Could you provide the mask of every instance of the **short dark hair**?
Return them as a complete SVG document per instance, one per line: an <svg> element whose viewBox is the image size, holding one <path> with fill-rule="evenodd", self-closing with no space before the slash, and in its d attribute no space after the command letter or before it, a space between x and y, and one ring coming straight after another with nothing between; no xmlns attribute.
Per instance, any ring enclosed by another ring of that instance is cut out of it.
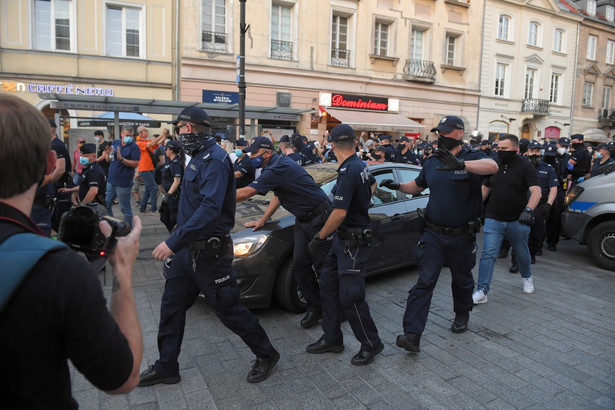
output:
<svg viewBox="0 0 615 410"><path fill-rule="evenodd" d="M356 144L356 139L354 138L344 138L346 139L339 140L336 142L332 141L332 144L335 144L336 147L343 150L350 149L354 149Z"/></svg>
<svg viewBox="0 0 615 410"><path fill-rule="evenodd" d="M0 198L10 198L25 192L34 184L42 180L47 165L47 156L50 149L50 125L47 119L33 106L20 98L7 94L0 94L0 145L2 149L0 153Z"/></svg>
<svg viewBox="0 0 615 410"><path fill-rule="evenodd" d="M95 137L97 135L99 135L104 137L104 135L103 131L99 130L96 130L94 133Z"/></svg>
<svg viewBox="0 0 615 410"><path fill-rule="evenodd" d="M507 140L511 141L512 145L515 147L519 147L519 139L516 135L512 134L504 134L499 137L499 141Z"/></svg>

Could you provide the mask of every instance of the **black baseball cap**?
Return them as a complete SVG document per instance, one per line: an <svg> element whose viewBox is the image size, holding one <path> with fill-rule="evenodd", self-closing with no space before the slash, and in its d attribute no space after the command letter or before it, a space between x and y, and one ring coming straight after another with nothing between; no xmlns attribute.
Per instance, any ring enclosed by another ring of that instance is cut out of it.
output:
<svg viewBox="0 0 615 410"><path fill-rule="evenodd" d="M409 138L405 136L402 136L399 140L399 142L410 142Z"/></svg>
<svg viewBox="0 0 615 410"><path fill-rule="evenodd" d="M279 142L290 142L290 137L288 135L284 135L280 138Z"/></svg>
<svg viewBox="0 0 615 410"><path fill-rule="evenodd" d="M91 154L96 152L96 145L92 143L85 143L87 144L83 144L80 148L80 152L83 154Z"/></svg>
<svg viewBox="0 0 615 410"><path fill-rule="evenodd" d="M594 150L598 150L602 149L609 150L609 146L605 143L601 143L597 145L594 149Z"/></svg>
<svg viewBox="0 0 615 410"><path fill-rule="evenodd" d="M488 140L482 140L480 144L480 146L490 146L491 144L492 143Z"/></svg>
<svg viewBox="0 0 615 410"><path fill-rule="evenodd" d="M552 145L547 145L545 148L544 156L556 156L557 152L557 150L556 146Z"/></svg>
<svg viewBox="0 0 615 410"><path fill-rule="evenodd" d="M236 146L246 146L248 145L246 140L244 139L237 139L235 143Z"/></svg>
<svg viewBox="0 0 615 410"><path fill-rule="evenodd" d="M169 140L166 145L166 149L171 149L173 152L178 153L180 152L180 143L174 140Z"/></svg>
<svg viewBox="0 0 615 410"><path fill-rule="evenodd" d="M176 124L180 121L184 121L196 124L202 124L200 125L210 126L209 117L205 111L197 107L189 107L182 110L182 111L175 120L168 122L170 124Z"/></svg>
<svg viewBox="0 0 615 410"><path fill-rule="evenodd" d="M437 126L431 129L431 132L439 131L438 132L447 134L455 130L466 130L462 119L456 116L447 116L442 118Z"/></svg>
<svg viewBox="0 0 615 410"><path fill-rule="evenodd" d="M243 152L250 153L254 153L258 151L259 149L263 148L271 150L275 149L274 148L273 144L270 139L266 137L260 136L261 137L256 137L253 141L248 147L243 149Z"/></svg>
<svg viewBox="0 0 615 410"><path fill-rule="evenodd" d="M528 146L528 150L537 148L541 149L543 148L541 144L537 141L533 140L529 142Z"/></svg>
<svg viewBox="0 0 615 410"><path fill-rule="evenodd" d="M571 141L570 138L565 137L561 137L558 139L558 143L563 146L569 146Z"/></svg>
<svg viewBox="0 0 615 410"><path fill-rule="evenodd" d="M572 140L576 139L582 141L584 141L584 135L582 134L574 134L572 135L571 135L570 139Z"/></svg>
<svg viewBox="0 0 615 410"><path fill-rule="evenodd" d="M388 135L384 134L386 135L381 135L378 137L380 141L389 140L389 142L392 138L391 135Z"/></svg>
<svg viewBox="0 0 615 410"><path fill-rule="evenodd" d="M336 142L348 140L355 139L355 134L354 130L350 125L344 124L339 124L332 129L330 133L331 142Z"/></svg>

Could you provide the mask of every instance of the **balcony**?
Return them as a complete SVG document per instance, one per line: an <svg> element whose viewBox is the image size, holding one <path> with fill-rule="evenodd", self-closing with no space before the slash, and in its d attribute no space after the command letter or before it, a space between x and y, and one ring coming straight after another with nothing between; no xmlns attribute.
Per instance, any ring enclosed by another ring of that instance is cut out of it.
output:
<svg viewBox="0 0 615 410"><path fill-rule="evenodd" d="M337 67L350 67L350 50L344 49L335 48L331 48L331 60L330 65Z"/></svg>
<svg viewBox="0 0 615 410"><path fill-rule="evenodd" d="M435 82L436 70L434 63L430 61L421 60L413 59L407 59L403 68L404 79L408 81L420 82L433 84Z"/></svg>
<svg viewBox="0 0 615 410"><path fill-rule="evenodd" d="M524 112L541 115L549 115L549 100L531 98L529 99L524 99L522 103L522 107L521 112Z"/></svg>
<svg viewBox="0 0 615 410"><path fill-rule="evenodd" d="M271 40L271 58L279 60L288 60L288 61L292 60L292 53L293 43L288 41L275 40Z"/></svg>
<svg viewBox="0 0 615 410"><path fill-rule="evenodd" d="M228 34L224 33L207 31L202 31L202 50L204 51L216 53L226 53L227 51Z"/></svg>

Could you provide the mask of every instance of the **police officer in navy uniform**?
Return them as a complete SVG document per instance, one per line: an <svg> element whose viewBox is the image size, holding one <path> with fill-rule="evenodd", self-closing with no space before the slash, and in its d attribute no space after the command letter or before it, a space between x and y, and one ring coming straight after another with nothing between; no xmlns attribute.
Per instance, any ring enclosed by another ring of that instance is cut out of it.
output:
<svg viewBox="0 0 615 410"><path fill-rule="evenodd" d="M241 202L257 194L265 195L268 191L273 191L275 195L270 202L269 206L260 220L246 223L245 227L252 227L256 230L262 227L276 211L280 205L296 217L294 229L293 274L298 287L307 302L307 313L300 323L303 328L309 328L316 325L322 314L320 293L316 275L320 272L327 249L323 249L314 257L307 252L307 245L313 237L322 227L331 210L331 204L327 196L306 171L294 161L283 155L275 154L273 145L270 139L263 137L257 137L248 148L243 150L249 154L256 167L263 168L260 176L248 186L237 190L236 201Z"/></svg>
<svg viewBox="0 0 615 410"><path fill-rule="evenodd" d="M395 162L400 163L406 163L410 164L419 165L420 161L416 155L410 148L410 141L408 137L402 136L399 140L397 147L395 151Z"/></svg>
<svg viewBox="0 0 615 410"><path fill-rule="evenodd" d="M371 252L371 222L368 212L371 197L376 185L375 180L363 162L355 153L356 142L354 130L348 124L339 124L331 130L331 142L337 154L340 163L337 182L333 190L333 210L322 229L315 234L307 249L313 253L322 247L329 237L333 236L333 242L327 255L320 279L323 314L322 326L324 333L319 340L307 346L306 351L312 354L331 352L340 352L344 350L343 335L340 327L342 320L342 308L356 338L361 344L360 350L351 360L352 365L367 365L382 351L384 346L378 335L378 331L370 313L369 307L365 299L366 262Z"/></svg>
<svg viewBox="0 0 615 410"><path fill-rule="evenodd" d="M92 143L88 143L80 146L80 155L79 160L81 165L85 167L82 171L82 177L81 182L78 186L71 188L60 188L59 193L65 193L78 191L78 198L81 203L97 202L104 206L104 194L106 187L106 177L104 171L96 160L96 145Z"/></svg>
<svg viewBox="0 0 615 410"><path fill-rule="evenodd" d="M304 162L299 154L295 150L291 143L290 137L287 135L283 135L280 139L278 146L282 154L286 156L293 161L302 166Z"/></svg>
<svg viewBox="0 0 615 410"><path fill-rule="evenodd" d="M384 147L385 151L385 156L384 161L389 162L395 162L396 160L396 154L395 149L391 144L391 139L392 139L391 135L385 135L387 134L379 136L380 146Z"/></svg>
<svg viewBox="0 0 615 410"><path fill-rule="evenodd" d="M573 150L568 161L567 168L571 176L571 184L574 185L580 178L584 178L590 171L591 165L591 156L584 143L584 134L575 134L571 136L571 146Z"/></svg>
<svg viewBox="0 0 615 410"><path fill-rule="evenodd" d="M236 179L236 188L242 188L250 184L255 178L255 168L250 159L249 155L243 151L243 148L238 148L247 146L247 141L243 140L237 140L237 147L236 152L237 158L233 165L234 174Z"/></svg>
<svg viewBox="0 0 615 410"><path fill-rule="evenodd" d="M167 228L170 233L176 224L179 202L179 197L181 182L183 177L184 169L180 145L177 141L169 140L165 147L165 154L167 159L162 168L161 175L162 186L165 193L162 200L160 210L160 219Z"/></svg>
<svg viewBox="0 0 615 410"><path fill-rule="evenodd" d="M559 181L558 192L556 199L553 204L547 223L547 232L546 237L547 247L549 251L556 251L561 233L561 215L564 209L564 200L570 181L567 177L568 172L567 167L570 156L567 152L570 143L570 139L566 137L560 137L557 141L555 147L555 156L549 155L545 155L544 160L548 163L553 166L554 170ZM547 150L553 151L547 147L545 150L545 154Z"/></svg>
<svg viewBox="0 0 615 410"><path fill-rule="evenodd" d="M417 194L429 188L430 196L423 218L424 230L416 247L414 256L418 267L419 278L415 286L410 290L403 320L404 334L397 337L397 346L412 352L420 352L420 339L425 327L433 293L442 267L445 263L450 267L452 278L452 289L455 317L451 330L456 334L466 331L470 313L473 305L472 294L474 283L472 269L475 265L476 255L475 237L480 225L480 217L482 206L482 176L495 173L498 169L496 162L488 158L483 152L462 147L462 137L464 133L464 124L460 117L446 116L430 131L439 133L438 148L433 155L426 160L418 177L414 180L400 185L390 180L383 180L380 185L409 194Z"/></svg>
<svg viewBox="0 0 615 410"><path fill-rule="evenodd" d="M235 211L235 181L229 156L210 134L210 123L207 114L198 107L190 107L183 110L174 122L179 129L178 140L184 150L191 158L186 168L181 189L177 225L171 236L154 248L153 255L156 260L163 261L175 254L168 272L162 300L158 337L159 359L141 374L140 387L161 383L172 384L180 381L178 358L184 332L186 311L193 305L200 291L204 294L222 323L239 336L256 356L256 360L247 377L248 382L255 383L267 379L280 356L271 344L268 337L256 318L239 301L239 290L232 267L233 247L229 233L234 225Z"/></svg>
<svg viewBox="0 0 615 410"><path fill-rule="evenodd" d="M302 159L303 165L307 165L321 162L319 157L314 154L312 149L306 144L307 138L298 133L294 133L290 138L291 144L295 147L296 151Z"/></svg>

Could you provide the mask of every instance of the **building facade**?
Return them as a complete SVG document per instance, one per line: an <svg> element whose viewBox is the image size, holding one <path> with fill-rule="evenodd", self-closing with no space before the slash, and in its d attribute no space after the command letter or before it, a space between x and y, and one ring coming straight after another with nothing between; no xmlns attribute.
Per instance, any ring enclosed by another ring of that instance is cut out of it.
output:
<svg viewBox="0 0 615 410"><path fill-rule="evenodd" d="M573 109L578 30L581 17L565 10L556 0L532 0L522 3L504 0L488 0L485 7L483 40L480 107L478 128L485 138L495 140L501 133L511 133L530 139L547 138L551 139L568 136Z"/></svg>

